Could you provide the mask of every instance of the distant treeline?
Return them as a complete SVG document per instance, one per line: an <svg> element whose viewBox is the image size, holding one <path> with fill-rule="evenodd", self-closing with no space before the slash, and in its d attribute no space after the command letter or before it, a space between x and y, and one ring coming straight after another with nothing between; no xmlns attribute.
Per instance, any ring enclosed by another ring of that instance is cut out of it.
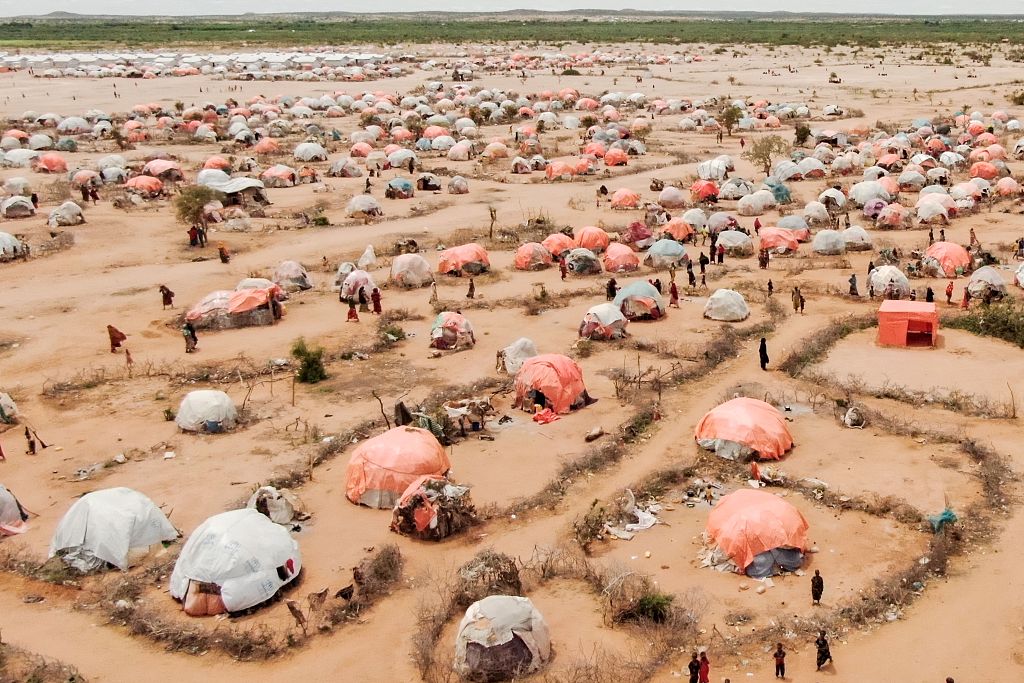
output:
<svg viewBox="0 0 1024 683"><path fill-rule="evenodd" d="M87 18L0 22L0 48L59 48L70 49L132 47L160 48L175 44L193 44L220 47L243 45L292 45L374 43L379 44L447 42L476 43L514 41L546 44L647 42L652 43L698 43L724 45L747 43L781 45L875 45L943 42L980 44L1001 42L1024 43L1024 23L1015 20L954 18L946 19L859 19L783 20L748 19L576 20L460 20L395 18L294 20L248 17L235 20L91 20Z"/></svg>

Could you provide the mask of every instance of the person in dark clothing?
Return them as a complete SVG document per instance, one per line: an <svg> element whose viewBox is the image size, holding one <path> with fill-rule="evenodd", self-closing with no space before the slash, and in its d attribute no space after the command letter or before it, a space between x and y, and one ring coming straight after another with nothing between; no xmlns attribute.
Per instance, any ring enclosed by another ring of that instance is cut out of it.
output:
<svg viewBox="0 0 1024 683"><path fill-rule="evenodd" d="M206 228L201 225L197 227L197 235L200 248L205 247L207 243L207 232Z"/></svg>
<svg viewBox="0 0 1024 683"><path fill-rule="evenodd" d="M774 290L774 286L773 282L770 278L767 283L767 296L770 297L773 295Z"/></svg>
<svg viewBox="0 0 1024 683"><path fill-rule="evenodd" d="M197 349L198 340L195 328L192 323L187 321L182 327L182 331L186 346L186 353L192 353Z"/></svg>
<svg viewBox="0 0 1024 683"><path fill-rule="evenodd" d="M811 580L812 604L819 604L824 590L824 582L819 570L815 570L815 573Z"/></svg>
<svg viewBox="0 0 1024 683"><path fill-rule="evenodd" d="M775 664L775 677L783 679L785 678L785 661L786 653L783 647L782 643L778 643L777 648L773 656Z"/></svg>
<svg viewBox="0 0 1024 683"><path fill-rule="evenodd" d="M558 263L559 267L560 277L562 281L566 280L568 272L568 269L566 261L564 257L559 257Z"/></svg>
<svg viewBox="0 0 1024 683"><path fill-rule="evenodd" d="M687 272L688 280L688 284L690 288L695 288L697 283L695 275L693 271L692 267L688 267Z"/></svg>
<svg viewBox="0 0 1024 683"><path fill-rule="evenodd" d="M698 679L700 670L700 661L697 653L693 653L691 661L688 663L689 683L698 683Z"/></svg>
<svg viewBox="0 0 1024 683"><path fill-rule="evenodd" d="M369 301L365 291L365 287L360 287L357 293L357 297L359 306L359 312L369 312L370 310L368 306Z"/></svg>
<svg viewBox="0 0 1024 683"><path fill-rule="evenodd" d="M852 273L848 281L849 285L849 296L859 297L856 275Z"/></svg>
<svg viewBox="0 0 1024 683"><path fill-rule="evenodd" d="M925 298L926 302L930 303L934 302L934 291L929 285L926 290Z"/></svg>
<svg viewBox="0 0 1024 683"><path fill-rule="evenodd" d="M36 441L30 429L26 425L24 432L27 444L27 449L26 454L31 455L36 455Z"/></svg>
<svg viewBox="0 0 1024 683"><path fill-rule="evenodd" d="M828 640L827 640L825 631L821 631L815 642L817 652L816 663L817 671L828 662L833 662Z"/></svg>
<svg viewBox="0 0 1024 683"><path fill-rule="evenodd" d="M173 307L173 299L175 295L166 285L160 285L159 290L162 300L163 309L169 307Z"/></svg>
<svg viewBox="0 0 1024 683"><path fill-rule="evenodd" d="M763 371L766 371L769 360L766 343L766 340L763 336L760 341L759 350L759 356L760 366Z"/></svg>
<svg viewBox="0 0 1024 683"><path fill-rule="evenodd" d="M869 279L871 274L871 273L876 267L873 261L869 261L869 263L867 269L867 275Z"/></svg>
<svg viewBox="0 0 1024 683"><path fill-rule="evenodd" d="M476 289L474 280L472 277L469 279L468 290L466 296L467 299L475 299L475 293Z"/></svg>
<svg viewBox="0 0 1024 683"><path fill-rule="evenodd" d="M610 278L606 284L606 300L611 301L615 298L618 290L617 283L615 278Z"/></svg>
<svg viewBox="0 0 1024 683"><path fill-rule="evenodd" d="M187 233L189 237L189 247L195 247L199 245L198 230L196 226L192 226Z"/></svg>
<svg viewBox="0 0 1024 683"><path fill-rule="evenodd" d="M220 260L223 264L229 263L230 259L230 254L228 250L225 245L221 244L218 247L218 253Z"/></svg>
<svg viewBox="0 0 1024 683"><path fill-rule="evenodd" d="M720 266L724 263L725 249L723 245L717 245L717 262Z"/></svg>
<svg viewBox="0 0 1024 683"><path fill-rule="evenodd" d="M87 203L90 198L90 194L89 189L87 185L83 185L80 187L80 191L83 203Z"/></svg>
<svg viewBox="0 0 1024 683"><path fill-rule="evenodd" d="M99 195L98 190L95 186L91 186L89 190L89 197L92 201L95 206L99 200Z"/></svg>
<svg viewBox="0 0 1024 683"><path fill-rule="evenodd" d="M652 284L654 287L658 292L660 295L662 292L662 284L660 280L660 278L654 280Z"/></svg>
<svg viewBox="0 0 1024 683"><path fill-rule="evenodd" d="M38 209L39 205L39 201L38 194L34 192L30 195L30 200L32 203L34 208Z"/></svg>
<svg viewBox="0 0 1024 683"><path fill-rule="evenodd" d="M703 275L709 262L709 258L701 251L698 261L701 274Z"/></svg>

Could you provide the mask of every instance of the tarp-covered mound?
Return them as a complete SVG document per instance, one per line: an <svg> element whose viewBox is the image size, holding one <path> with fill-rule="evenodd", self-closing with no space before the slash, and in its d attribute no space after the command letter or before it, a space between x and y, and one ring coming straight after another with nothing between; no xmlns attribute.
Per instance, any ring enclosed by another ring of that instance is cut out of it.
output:
<svg viewBox="0 0 1024 683"><path fill-rule="evenodd" d="M28 528L26 523L29 516L12 492L0 483L0 537L24 533Z"/></svg>
<svg viewBox="0 0 1024 683"><path fill-rule="evenodd" d="M754 252L754 247L753 242L749 235L736 230L724 230L718 234L717 244L723 246L727 254L734 256L751 256Z"/></svg>
<svg viewBox="0 0 1024 683"><path fill-rule="evenodd" d="M586 275L599 274L602 269L601 260L591 251L584 248L574 248L565 256L565 260L568 270L576 275Z"/></svg>
<svg viewBox="0 0 1024 683"><path fill-rule="evenodd" d="M714 451L720 456L732 460L755 456L761 459L778 459L793 446L793 441L781 412L773 406L763 401L745 397L737 397L718 406L705 414L695 429L695 439L701 447Z"/></svg>
<svg viewBox="0 0 1024 683"><path fill-rule="evenodd" d="M170 581L170 595L183 603L184 611L191 616L204 616L244 610L272 599L283 586L297 578L302 568L301 554L297 543L286 528L271 521L268 517L253 509L244 508L215 515L207 519L191 534L175 564Z"/></svg>
<svg viewBox="0 0 1024 683"><path fill-rule="evenodd" d="M426 475L445 476L450 468L448 457L443 447L431 432L415 427L404 426L393 428L382 434L368 439L357 445L350 458L346 473L346 496L351 502L379 509L392 509L403 494L415 480Z"/></svg>
<svg viewBox="0 0 1024 683"><path fill-rule="evenodd" d="M502 350L503 365L506 372L513 375L518 372L522 365L527 359L538 355L538 351L534 342L530 338L523 337L518 339Z"/></svg>
<svg viewBox="0 0 1024 683"><path fill-rule="evenodd" d="M84 222L84 216L81 207L74 202L69 200L52 210L49 215L47 223L50 228L77 225Z"/></svg>
<svg viewBox="0 0 1024 683"><path fill-rule="evenodd" d="M426 540L442 540L476 523L476 512L469 493L469 487L454 484L444 477L433 475L425 475L416 479L404 492L393 510L392 531Z"/></svg>
<svg viewBox="0 0 1024 683"><path fill-rule="evenodd" d="M391 269L391 280L400 286L410 288L425 286L434 281L433 273L428 261L419 254L403 254L393 258Z"/></svg>
<svg viewBox="0 0 1024 683"><path fill-rule="evenodd" d="M546 622L528 598L502 595L492 595L470 605L457 630L454 669L468 680L489 681L509 680L537 671L547 663L551 654L549 629Z"/></svg>
<svg viewBox="0 0 1024 683"><path fill-rule="evenodd" d="M463 245L449 248L439 253L438 268L438 273L451 274L465 273L475 275L488 271L490 267L488 252L476 242Z"/></svg>
<svg viewBox="0 0 1024 683"><path fill-rule="evenodd" d="M704 317L714 320L730 322L738 322L746 319L750 313L749 308L742 294L730 289L718 289L709 297L704 309Z"/></svg>
<svg viewBox="0 0 1024 683"><path fill-rule="evenodd" d="M834 230L826 229L818 232L814 237L812 244L812 251L817 254L828 255L839 255L845 253L847 247L844 233Z"/></svg>
<svg viewBox="0 0 1024 683"><path fill-rule="evenodd" d="M936 242L927 248L922 262L926 269L931 268L937 270L937 277L955 277L970 271L971 259L969 254L965 248L957 244L949 242Z"/></svg>
<svg viewBox="0 0 1024 683"><path fill-rule="evenodd" d="M143 551L158 543L175 540L179 535L165 515L149 498L135 490L123 487L118 487L91 492L79 499L65 514L56 528L49 549L49 557L60 556L64 563L83 572L93 571L109 564L125 572L130 567L130 551Z"/></svg>
<svg viewBox="0 0 1024 683"><path fill-rule="evenodd" d="M186 319L198 329L223 329L274 324L274 319L271 301L279 298L281 291L278 285L263 289L219 290L210 293L186 314Z"/></svg>
<svg viewBox="0 0 1024 683"><path fill-rule="evenodd" d="M175 422L183 431L219 431L234 427L237 421L237 411L231 398L223 391L206 389L190 391L182 400L175 416Z"/></svg>
<svg viewBox="0 0 1024 683"><path fill-rule="evenodd" d="M575 408L585 407L590 400L585 387L581 368L571 359L561 354L542 354L526 360L515 376L514 385L516 395L514 404L518 407L528 407L532 405L542 405L560 414L564 414Z"/></svg>
<svg viewBox="0 0 1024 683"><path fill-rule="evenodd" d="M591 307L584 316L579 328L578 333L581 338L596 340L610 340L626 336L626 326L628 322L618 306L611 303L603 303Z"/></svg>
<svg viewBox="0 0 1024 683"><path fill-rule="evenodd" d="M911 288L909 280L905 274L895 266L889 265L878 266L871 271L868 284L874 291L878 295L882 295L885 291L887 286L892 285L900 298L909 296Z"/></svg>
<svg viewBox="0 0 1024 683"><path fill-rule="evenodd" d="M973 272L969 280L967 287L972 297L981 299L987 296L991 297L1000 298L1006 295L1007 291L1006 284L1002 276L997 269L991 266L985 266Z"/></svg>
<svg viewBox="0 0 1024 683"><path fill-rule="evenodd" d="M775 227L763 227L759 233L759 244L762 249L767 249L779 254L792 253L796 252L799 247L799 241L792 231Z"/></svg>
<svg viewBox="0 0 1024 683"><path fill-rule="evenodd" d="M645 263L653 268L660 269L666 269L672 267L683 267L689 259L684 246L674 239L659 239L650 246L645 259Z"/></svg>
<svg viewBox="0 0 1024 683"><path fill-rule="evenodd" d="M516 250L514 258L514 265L516 269L533 271L537 270L541 270L551 266L553 262L552 255L541 243L533 242L529 242L522 245Z"/></svg>
<svg viewBox="0 0 1024 683"><path fill-rule="evenodd" d="M445 311L438 314L432 325L430 337L430 347L438 349L455 349L460 347L473 346L475 342L475 334L471 323L460 313Z"/></svg>
<svg viewBox="0 0 1024 683"><path fill-rule="evenodd" d="M620 309L623 315L629 320L658 320L666 314L667 309L665 301L662 296L653 285L646 281L640 280L621 286L612 303Z"/></svg>
<svg viewBox="0 0 1024 683"><path fill-rule="evenodd" d="M709 514L706 529L707 536L729 557L739 570L757 579L775 574L778 567L791 571L799 568L803 559L802 554L806 547L809 525L799 510L782 498L763 490L740 489L721 498Z"/></svg>
<svg viewBox="0 0 1024 683"><path fill-rule="evenodd" d="M273 281L285 291L292 292L302 290L307 290L313 288L313 282L311 277L304 267L296 261L287 260L281 262L274 271L273 277Z"/></svg>

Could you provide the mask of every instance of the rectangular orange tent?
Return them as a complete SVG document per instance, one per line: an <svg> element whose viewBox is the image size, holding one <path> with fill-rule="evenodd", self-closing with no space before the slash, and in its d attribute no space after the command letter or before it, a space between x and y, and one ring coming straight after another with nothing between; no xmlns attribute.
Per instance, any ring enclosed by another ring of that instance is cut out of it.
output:
<svg viewBox="0 0 1024 683"><path fill-rule="evenodd" d="M932 346L936 344L939 322L935 303L897 300L885 300L878 311L878 335L877 340L880 345L895 346L918 346L923 345Z"/></svg>

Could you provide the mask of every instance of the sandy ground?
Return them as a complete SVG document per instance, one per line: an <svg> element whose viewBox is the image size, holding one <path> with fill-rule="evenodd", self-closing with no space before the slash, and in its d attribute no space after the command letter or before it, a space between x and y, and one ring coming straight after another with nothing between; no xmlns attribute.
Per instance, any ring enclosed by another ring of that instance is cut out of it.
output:
<svg viewBox="0 0 1024 683"><path fill-rule="evenodd" d="M629 187L651 199L650 179L687 179L695 165L677 163L675 153L735 156L738 175L758 180L763 176L741 158L738 134L717 145L713 136L676 132L677 115L656 118L647 155L608 175L560 185L506 174L505 169L424 157L424 169L444 168L470 176L470 195L420 194L410 201L384 201L385 219L367 226L342 216L347 199L362 190L363 179L327 179L330 192L316 195L309 186L268 190L273 204L251 233L212 233L235 254L229 265L219 263L213 249L191 250L167 203L125 213L106 200L86 208L87 223L74 229L75 247L57 254L0 266L4 282L0 313L0 383L52 447L33 457L24 455L20 428L0 434L7 460L0 463L0 478L36 516L29 533L1 543L43 556L57 521L77 496L99 488L130 485L151 497L186 535L210 515L236 507L258 483L304 463L317 445L304 426L332 435L378 413L372 390L389 406L402 395L411 406L438 387L492 376L495 351L525 335L544 352L570 353L581 316L599 301L605 276L559 280L557 270L523 273L512 270L512 245L491 249L493 273L477 281L478 302L465 302L465 280L440 279L439 297L464 311L478 331L476 349L434 358L427 350L431 316L427 290L384 289L384 305L424 316L401 324L411 337L371 359L332 362L329 381L292 392L287 382L258 386L247 399L256 421L228 435L184 435L162 417L189 390L207 385L170 382L166 374L209 363L229 367L241 355L257 364L287 356L291 342L301 335L334 353L373 342L376 321L344 324L344 308L330 289L334 266L374 244L379 255L396 238L415 237L423 246L486 238L489 205L496 207L499 227L513 228L542 213L556 224L622 230L642 213L594 207L596 186ZM298 535L306 569L297 596L324 586L342 587L368 548L394 541L408 559L405 584L354 625L308 642L285 657L258 664L176 654L105 624L104 614L72 609L76 594L0 572L0 626L6 641L74 665L91 681L165 681L307 679L420 680L408 656L416 606L430 590L429 576L458 565L486 546L526 559L536 547L559 544L592 500L610 500L660 466L695 461L692 427L737 386L756 384L777 400L806 405L815 388L775 372L761 373L754 343L708 376L662 396L663 421L614 468L573 483L556 510L490 522L463 538L429 546L389 533L390 513L353 506L344 499L346 454L322 466L299 492L314 516ZM941 680L948 675L1000 682L1024 678L1022 551L1010 541L1024 532L1024 517L1015 511L996 541L955 562L949 578L933 582L899 622L850 633L834 641L835 668L818 677L810 643L788 642L791 681ZM783 48L770 52L746 47L685 67L652 67L640 87L657 97L729 96L844 104L865 111L864 117L811 126L847 127L950 113L964 103L987 113L1003 107L1019 68L995 58L991 67L957 68L906 61L910 53L886 52L884 68L877 57ZM699 568L696 555L708 508L676 506L660 525L632 540L596 545L595 559L635 566L672 592L700 591L709 604L701 627L725 629L729 613L750 612L756 628L782 615L808 616L852 599L889 571L922 553L928 537L894 521L820 506L791 494L811 524L810 539L820 548L804 569L821 569L829 585L824 608L810 607L805 578L783 577L764 595L738 589L744 578ZM797 446L777 466L794 478L813 477L848 495L896 496L931 514L948 498L961 507L981 495L971 463L954 447L889 435L877 429L845 430L826 412L798 414L790 425ZM505 505L542 489L562 465L587 450L582 435L596 424L612 430L633 408L617 398L608 370L637 362L637 352L599 346L580 362L597 405L541 427L497 397L498 413L514 417L510 425L490 425L494 441L462 440L451 449L454 477L471 485L478 506ZM932 350L880 349L869 330L842 341L817 368L874 389L888 382L941 393L962 391L1004 402L1006 385L1024 376L1024 355L1013 346L949 330ZM21 73L1 75L0 112L15 118L27 109L75 114L90 108L125 109L138 102L192 103L283 93L307 95L360 88L340 83L229 83L198 77L144 81L111 81L40 80ZM763 289L770 276L782 301L795 284L809 292L806 315L788 317L767 340L775 362L836 315L873 312L875 303L838 296L851 272L865 273L872 252L814 258L805 244L797 256L776 258L765 272L751 258L709 269L710 290L728 285L747 292L755 322L765 318ZM253 274L268 274L284 258L309 265L317 286L291 298L285 319L273 327L201 333L199 354L186 356L171 318L207 294ZM581 585L559 579L530 594L551 625L558 671L595 653L642 651L635 632L603 623L599 602ZM706 293L696 292L662 322L630 326L633 338L699 353L719 326L700 317ZM878 402L928 425L954 428L991 444L1020 465L1019 427L1015 422L964 417L949 411ZM572 85L587 94L634 89L633 72L618 68L574 78L535 74L525 82L505 75L483 75L473 85L532 92ZM984 244L1005 245L1023 234L1024 219L996 210L959 219L946 229L947 239L966 244L972 227ZM709 637L714 679L768 681L770 657L736 656ZM22 169L2 169L0 179L27 176L44 201L36 218L0 222L0 229L42 240L53 179ZM521 305L484 308L489 301L527 298L540 282L552 293L593 290L565 306L527 317ZM191 175L220 145L152 145L126 153L131 161L161 149L177 154ZM106 347L106 324L125 330L136 367L131 379ZM285 629L291 621L280 601L236 621ZM99 385L52 399L42 394L53 382L101 373ZM925 231L872 232L877 246L925 247ZM541 138L548 157L569 154L579 142L575 135L559 130ZM366 87L404 93L440 75L420 72ZM332 227L302 227L295 214L323 200ZM112 143L91 144L66 157L74 168L114 151ZM143 598L185 623L169 595L156 587ZM78 482L75 472L124 453L129 460ZM797 205L817 197L824 181L791 183ZM176 310L162 312L156 288L164 283L176 292ZM682 653L653 678L670 681L686 664ZM638 362L666 370L673 361L645 350ZM356 116L328 122L346 134L359 127ZM387 282L389 259L383 256L372 273L378 283ZM240 403L248 390L235 382L220 386ZM946 281L917 280L915 286L943 291ZM483 137L508 136L507 126L488 126ZM448 652L454 627L449 623L438 652ZM46 595L41 604L22 603L29 593ZM839 71L843 84L826 84L829 71ZM636 277L668 277L643 267Z"/></svg>

